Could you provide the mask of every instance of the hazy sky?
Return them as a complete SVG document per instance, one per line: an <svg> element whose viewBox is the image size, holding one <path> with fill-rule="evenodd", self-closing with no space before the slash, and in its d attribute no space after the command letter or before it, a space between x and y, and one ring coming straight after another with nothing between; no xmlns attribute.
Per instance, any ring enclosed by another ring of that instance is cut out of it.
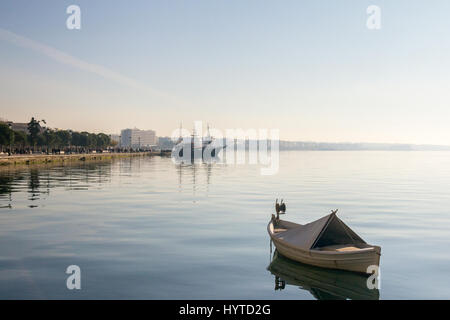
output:
<svg viewBox="0 0 450 320"><path fill-rule="evenodd" d="M394 142L450 144L450 1L437 1L321 0L299 1L228 0L92 1L41 1L3 0L0 4L0 117L20 122L28 121L31 116L44 119L53 127L115 133L126 127L155 129L158 135L169 135L181 122L190 130L193 120L202 120L217 128L279 128L281 139L347 142ZM81 30L67 30L66 25L66 9L71 3L81 6ZM366 27L367 7L373 4L381 8L381 30L370 30Z"/></svg>

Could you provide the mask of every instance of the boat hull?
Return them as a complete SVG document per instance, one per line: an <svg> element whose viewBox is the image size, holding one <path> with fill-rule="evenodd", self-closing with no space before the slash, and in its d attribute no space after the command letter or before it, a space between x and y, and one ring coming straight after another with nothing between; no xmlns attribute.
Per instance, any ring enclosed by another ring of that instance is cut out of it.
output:
<svg viewBox="0 0 450 320"><path fill-rule="evenodd" d="M192 144L186 144L180 143L173 148L172 152L172 156L182 160L184 156L184 150L190 151L190 154L187 154L187 160L192 160L196 158L213 159L217 157L222 149L225 149L225 146L211 146L207 145L196 147Z"/></svg>
<svg viewBox="0 0 450 320"><path fill-rule="evenodd" d="M379 290L375 288L371 289L367 287L367 281L370 276L367 274L322 268L304 264L282 256L276 249L268 269L278 280L284 281L284 285L290 285L297 286L301 289L309 291L316 299L336 300L339 299L365 300L379 300Z"/></svg>
<svg viewBox="0 0 450 320"><path fill-rule="evenodd" d="M381 247L375 246L362 250L347 252L321 251L319 250L304 250L276 237L274 233L274 228L273 221L271 221L268 226L268 232L273 242L279 253L288 258L302 263L325 268L343 270L362 273L374 273L370 266L379 266L381 251Z"/></svg>

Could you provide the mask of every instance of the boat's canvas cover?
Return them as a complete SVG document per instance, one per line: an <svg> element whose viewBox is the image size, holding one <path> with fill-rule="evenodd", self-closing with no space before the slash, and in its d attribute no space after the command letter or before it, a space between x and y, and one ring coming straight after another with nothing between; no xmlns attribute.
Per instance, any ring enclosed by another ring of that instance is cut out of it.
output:
<svg viewBox="0 0 450 320"><path fill-rule="evenodd" d="M314 248L332 245L345 244L362 244L367 243L362 239L333 213L332 213L313 222L303 225L298 226L283 232L277 233L276 236L281 239L305 250L309 250Z"/></svg>

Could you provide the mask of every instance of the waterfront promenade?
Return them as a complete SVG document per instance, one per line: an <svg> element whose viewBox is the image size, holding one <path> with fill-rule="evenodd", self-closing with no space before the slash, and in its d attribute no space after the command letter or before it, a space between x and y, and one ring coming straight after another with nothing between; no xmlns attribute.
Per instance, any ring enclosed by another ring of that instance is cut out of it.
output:
<svg viewBox="0 0 450 320"><path fill-rule="evenodd" d="M145 152L137 152L109 153L96 153L74 154L34 154L14 155L10 156L6 155L0 155L0 167L6 167L18 165L26 165L50 163L58 163L82 161L93 161L107 160L115 158L132 157L151 155L160 155L159 151L157 152L147 151Z"/></svg>

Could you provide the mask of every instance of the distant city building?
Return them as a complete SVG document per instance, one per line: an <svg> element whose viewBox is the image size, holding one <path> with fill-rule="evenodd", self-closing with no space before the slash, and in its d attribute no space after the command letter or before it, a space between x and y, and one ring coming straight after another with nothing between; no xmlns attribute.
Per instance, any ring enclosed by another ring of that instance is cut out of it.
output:
<svg viewBox="0 0 450 320"><path fill-rule="evenodd" d="M119 146L120 144L120 135L114 134L110 134L109 136L112 142L116 142Z"/></svg>
<svg viewBox="0 0 450 320"><path fill-rule="evenodd" d="M157 145L157 141L156 132L152 130L142 130L135 128L133 129L125 129L121 131L120 146L124 148L130 148L130 147L134 149L139 148L149 148Z"/></svg>
<svg viewBox="0 0 450 320"><path fill-rule="evenodd" d="M161 149L168 150L166 149L171 149L173 148L175 144L171 137L158 137L158 145Z"/></svg>
<svg viewBox="0 0 450 320"><path fill-rule="evenodd" d="M0 118L0 122L5 124L9 126L12 130L26 133L26 134L30 133L28 131L28 123L19 123L11 121L10 121ZM41 134L44 130L44 127L40 126L39 125Z"/></svg>
<svg viewBox="0 0 450 320"><path fill-rule="evenodd" d="M22 123L6 122L11 125L11 129L15 131L20 131L28 134L28 123Z"/></svg>

